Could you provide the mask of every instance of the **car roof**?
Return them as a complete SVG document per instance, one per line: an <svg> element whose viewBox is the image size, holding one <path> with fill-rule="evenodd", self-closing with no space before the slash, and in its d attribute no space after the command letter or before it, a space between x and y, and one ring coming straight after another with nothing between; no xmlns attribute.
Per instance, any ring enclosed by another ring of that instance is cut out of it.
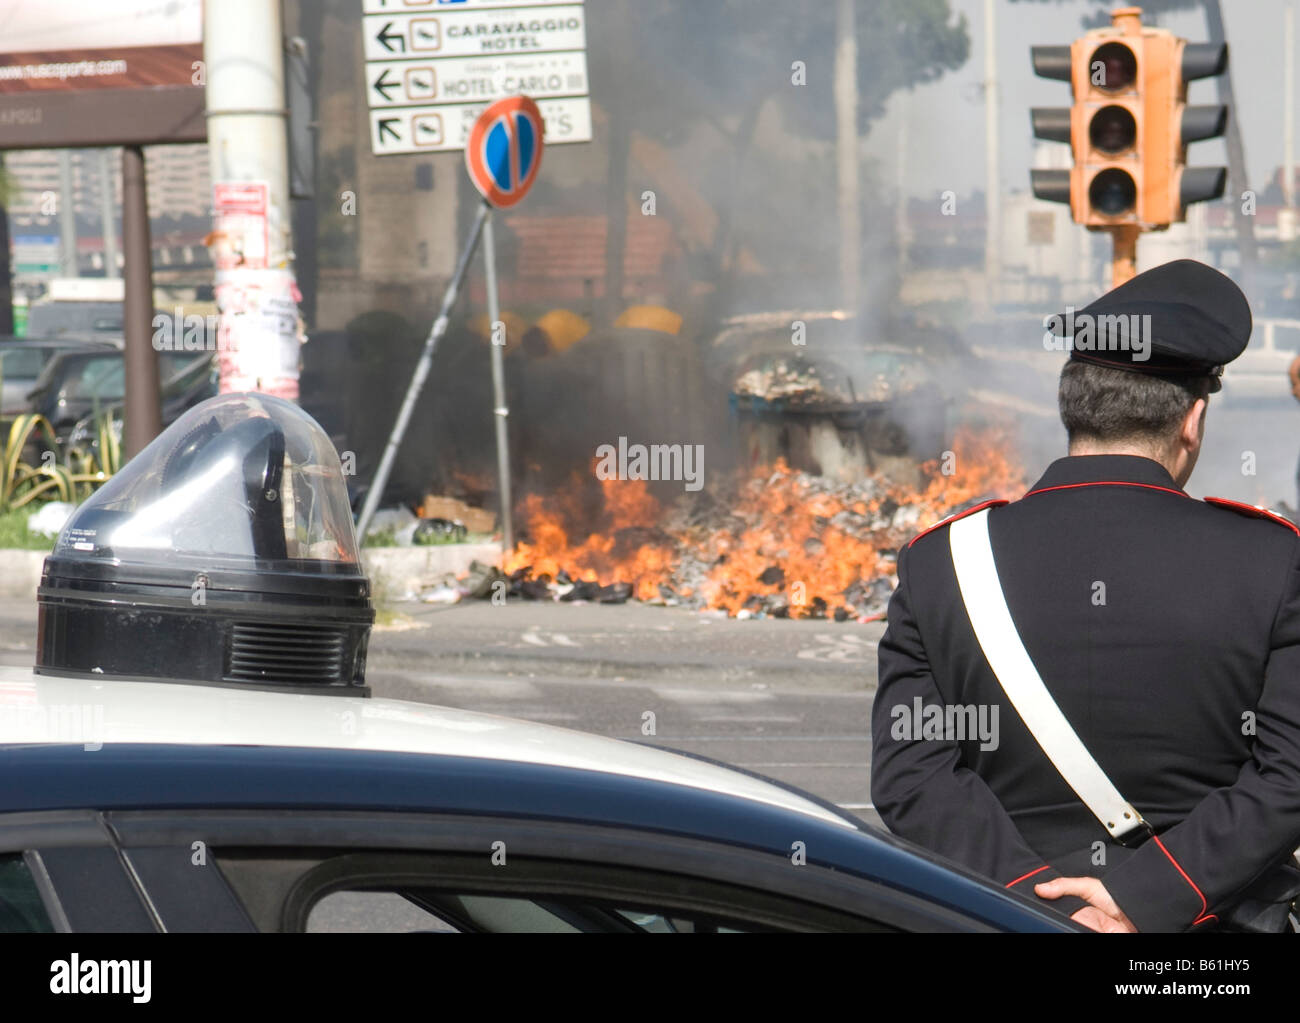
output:
<svg viewBox="0 0 1300 1023"><path fill-rule="evenodd" d="M798 792L771 781L677 753L544 724L425 704L385 699L250 690L241 688L137 681L99 681L35 674L31 668L0 667L0 745L60 744L202 746L247 746L411 753L520 763L591 771L702 789L770 805L854 830L858 822Z"/></svg>

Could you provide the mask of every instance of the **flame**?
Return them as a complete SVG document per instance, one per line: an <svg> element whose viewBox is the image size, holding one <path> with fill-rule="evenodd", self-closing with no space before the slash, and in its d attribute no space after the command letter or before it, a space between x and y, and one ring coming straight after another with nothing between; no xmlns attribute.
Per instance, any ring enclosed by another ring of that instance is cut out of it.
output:
<svg viewBox="0 0 1300 1023"><path fill-rule="evenodd" d="M893 553L916 532L977 498L1018 496L1025 487L1023 468L1013 456L1010 430L1006 425L958 429L951 452L922 466L920 487L879 484L868 499L853 498L854 488L793 470L783 462L757 469L734 485L728 513L706 525L675 524L688 517L675 516L650 493L644 481L600 480L600 506L594 509L581 479L555 496L528 495L520 508L521 535L528 537L504 560L507 573L529 568L532 578L566 572L575 580L630 583L638 600L656 600L663 586L685 599L735 615L753 598L786 594L791 615L805 616L843 607L849 615L859 611L845 595L894 574Z"/></svg>

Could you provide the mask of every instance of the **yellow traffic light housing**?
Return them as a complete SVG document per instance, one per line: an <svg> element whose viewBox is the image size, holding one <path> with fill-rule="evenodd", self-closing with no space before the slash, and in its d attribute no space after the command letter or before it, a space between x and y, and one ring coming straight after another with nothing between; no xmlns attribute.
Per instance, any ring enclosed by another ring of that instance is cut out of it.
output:
<svg viewBox="0 0 1300 1023"><path fill-rule="evenodd" d="M1038 199L1069 203L1076 223L1113 234L1116 246L1115 279L1119 284L1134 273L1136 239L1141 232L1166 229L1170 223L1184 221L1187 204L1221 197L1227 177L1224 168L1185 168L1186 144L1222 134L1226 126L1226 107L1186 107L1187 81L1220 74L1226 69L1227 45L1191 44L1161 29L1142 26L1140 7L1125 7L1112 11L1112 26L1088 32L1069 46L1033 47L1034 71L1044 77L1070 81L1074 100L1071 108L1036 108L1030 112L1035 137L1071 143L1074 161L1071 171L1031 171L1033 190Z"/></svg>

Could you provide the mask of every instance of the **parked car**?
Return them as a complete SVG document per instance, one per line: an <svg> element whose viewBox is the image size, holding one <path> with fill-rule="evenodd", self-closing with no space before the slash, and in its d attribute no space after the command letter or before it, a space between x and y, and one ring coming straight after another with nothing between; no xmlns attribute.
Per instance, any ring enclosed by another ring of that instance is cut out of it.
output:
<svg viewBox="0 0 1300 1023"><path fill-rule="evenodd" d="M28 395L28 410L45 416L52 425L59 442L64 442L79 421L120 406L124 397L125 369L121 351L91 351L62 352L48 363ZM199 366L211 366L215 361L212 352L162 351L158 353L160 381L165 400L183 375Z"/></svg>
<svg viewBox="0 0 1300 1023"><path fill-rule="evenodd" d="M160 683L33 676L30 669L0 668L0 836L0 931L164 931L297 932L339 929L485 932L1006 931L1075 931L1071 922L789 787L687 756L539 724L409 702Z"/></svg>
<svg viewBox="0 0 1300 1023"><path fill-rule="evenodd" d="M196 358L191 362L182 364L172 376L162 381L162 424L165 428L178 419L184 412L217 393L219 384L217 364L215 358ZM67 442L95 456L102 465L104 461L99 456L99 418L105 414L110 415L110 426L119 442L122 436L123 422L123 404L115 403L77 421L67 435Z"/></svg>
<svg viewBox="0 0 1300 1023"><path fill-rule="evenodd" d="M121 302L67 301L33 303L28 313L28 331L33 334L52 335L97 332L119 335L123 334L123 308Z"/></svg>
<svg viewBox="0 0 1300 1023"><path fill-rule="evenodd" d="M0 415L7 417L28 411L27 395L31 392L42 371L55 356L71 351L111 351L121 343L107 337L99 339L65 337L61 338L22 338L10 336L0 336L0 379L4 383L0 400Z"/></svg>

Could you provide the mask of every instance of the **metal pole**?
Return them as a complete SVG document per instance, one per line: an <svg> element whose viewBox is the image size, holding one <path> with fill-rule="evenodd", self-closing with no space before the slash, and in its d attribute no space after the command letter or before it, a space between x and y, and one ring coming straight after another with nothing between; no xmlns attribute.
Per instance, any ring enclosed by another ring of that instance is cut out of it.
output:
<svg viewBox="0 0 1300 1023"><path fill-rule="evenodd" d="M838 0L836 21L837 41L834 64L834 85L833 90L837 129L837 161L841 295L844 308L852 314L858 314L860 270L861 225L859 207L857 72L858 57L854 0Z"/></svg>
<svg viewBox="0 0 1300 1023"><path fill-rule="evenodd" d="M113 191L113 180L110 163L111 158L108 150L101 148L97 152L99 168L101 224L104 248L105 275L108 279L121 276L117 263L118 253L114 214L115 198Z"/></svg>
<svg viewBox="0 0 1300 1023"><path fill-rule="evenodd" d="M59 149L58 160L60 191L58 208L60 247L60 276L69 278L79 276L77 258L77 230L75 218L75 210L76 204L71 150Z"/></svg>
<svg viewBox="0 0 1300 1023"><path fill-rule="evenodd" d="M985 44L984 50L985 96L986 174L985 205L986 209L986 236L985 269L988 294L991 302L996 302L999 296L1000 273L1001 223L999 148L999 89L997 75L995 0L984 0L984 22Z"/></svg>
<svg viewBox="0 0 1300 1023"><path fill-rule="evenodd" d="M125 146L123 150L122 174L124 257L124 357L125 389L124 449L127 460L138 453L161 431L161 401L157 357L151 343L153 310L150 226L148 216L144 153L140 146Z"/></svg>
<svg viewBox="0 0 1300 1023"><path fill-rule="evenodd" d="M293 277L289 189L287 121L281 12L279 0L224 0L204 3L204 46L209 160L213 186L243 186L250 204L265 185L265 207L214 216L217 261L216 290L221 337L230 348L220 354L220 391L260 391L294 401L299 397L295 285ZM236 315L238 305L271 301L292 313L278 318L281 327L278 333L244 326L261 318ZM264 227L257 221L264 212Z"/></svg>
<svg viewBox="0 0 1300 1023"><path fill-rule="evenodd" d="M397 452L406 430L420 392L429 373L436 345L447 330L450 312L454 305L470 261L476 249L489 213L489 208L485 203L479 210L453 276L446 291L439 313L432 326L381 459L357 523L357 536L362 542L387 484Z"/></svg>
<svg viewBox="0 0 1300 1023"><path fill-rule="evenodd" d="M1112 288L1117 287L1133 278L1136 274L1137 246L1140 230L1137 225L1122 225L1109 229L1113 240Z"/></svg>
<svg viewBox="0 0 1300 1023"><path fill-rule="evenodd" d="M499 318L499 295L496 269L493 221L489 206L484 202L484 208L489 210L484 227L484 244L487 284L488 313L492 331L491 362L494 401L495 437L497 456L501 522L503 531L503 550L507 554L513 551L512 507L511 484L507 421L509 412L505 390L502 345L496 343L496 328Z"/></svg>
<svg viewBox="0 0 1300 1023"><path fill-rule="evenodd" d="M907 169L908 125L911 111L908 91L900 92L898 99L899 127L898 133L896 171L897 193L895 217L895 224L897 243L897 264L900 281L906 274L908 257L908 210Z"/></svg>
<svg viewBox="0 0 1300 1023"><path fill-rule="evenodd" d="M1292 210L1296 207L1295 184L1294 135L1295 129L1295 11L1294 0L1288 0L1284 12L1284 52L1283 143L1283 189L1285 206Z"/></svg>

